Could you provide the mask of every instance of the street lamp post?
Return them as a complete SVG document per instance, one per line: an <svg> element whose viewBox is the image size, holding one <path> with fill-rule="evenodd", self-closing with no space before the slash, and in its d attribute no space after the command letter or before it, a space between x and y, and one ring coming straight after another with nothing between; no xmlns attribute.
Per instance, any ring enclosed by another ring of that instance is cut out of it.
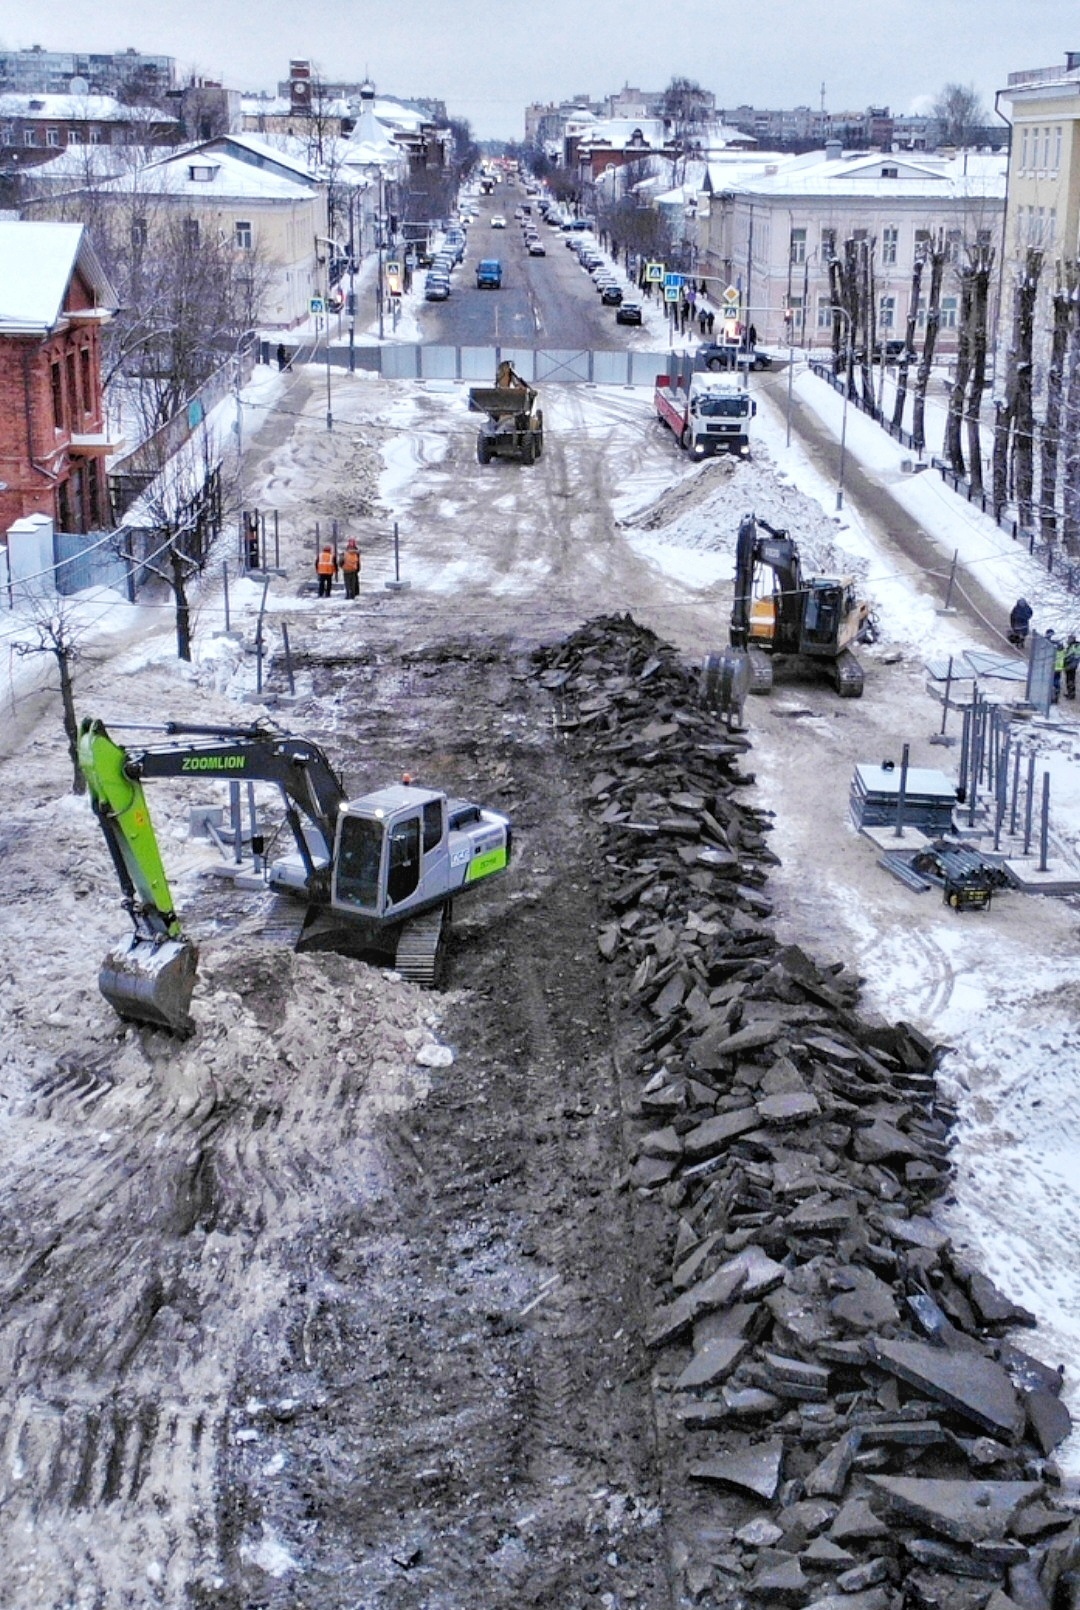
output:
<svg viewBox="0 0 1080 1610"><path fill-rule="evenodd" d="M325 260L324 286L325 292L323 301L325 324L325 347L327 406L326 418L328 431L332 431L333 427L331 388L330 309L329 307L331 250L335 252L340 249L337 242L326 237L316 237L316 246L321 243L328 248Z"/></svg>

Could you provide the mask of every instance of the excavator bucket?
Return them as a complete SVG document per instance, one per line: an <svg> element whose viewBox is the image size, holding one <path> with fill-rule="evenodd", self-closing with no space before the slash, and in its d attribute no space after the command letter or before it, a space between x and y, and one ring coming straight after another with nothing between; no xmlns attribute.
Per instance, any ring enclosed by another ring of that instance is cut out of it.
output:
<svg viewBox="0 0 1080 1610"><path fill-rule="evenodd" d="M752 663L750 654L744 649L729 647L719 652L706 655L702 665L700 688L701 701L704 705L722 716L731 731L741 727L743 723L743 706L752 683Z"/></svg>
<svg viewBox="0 0 1080 1610"><path fill-rule="evenodd" d="M188 1013L195 985L198 955L197 947L187 941L167 940L159 942L133 937L130 942L107 956L99 973L99 987L106 1000L123 1019L162 1027L184 1037L193 1032L194 1024Z"/></svg>

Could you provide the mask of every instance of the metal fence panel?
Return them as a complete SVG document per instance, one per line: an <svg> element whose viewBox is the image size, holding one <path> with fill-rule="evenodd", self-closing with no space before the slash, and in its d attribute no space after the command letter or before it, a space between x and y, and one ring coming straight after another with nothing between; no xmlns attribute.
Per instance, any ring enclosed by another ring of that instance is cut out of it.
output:
<svg viewBox="0 0 1080 1610"><path fill-rule="evenodd" d="M95 586L112 587L126 594L128 589L128 563L119 555L125 540L123 530L112 533L97 532L85 534L55 532L53 540L57 591L65 597Z"/></svg>
<svg viewBox="0 0 1080 1610"><path fill-rule="evenodd" d="M454 347L424 345L417 348L422 378L427 379L452 380L457 379L458 349Z"/></svg>
<svg viewBox="0 0 1080 1610"><path fill-rule="evenodd" d="M552 349L536 351L536 382L551 380L558 383L589 382L592 378L592 353L587 350Z"/></svg>
<svg viewBox="0 0 1080 1610"><path fill-rule="evenodd" d="M496 367L494 349L487 347L459 347L460 377L464 382L493 384Z"/></svg>
<svg viewBox="0 0 1080 1610"><path fill-rule="evenodd" d="M414 345L386 345L381 350L382 367L381 372L385 379L420 379L420 349Z"/></svg>
<svg viewBox="0 0 1080 1610"><path fill-rule="evenodd" d="M596 384L607 385L624 386L628 384L630 354L624 350L597 350L591 354L592 360L592 379Z"/></svg>
<svg viewBox="0 0 1080 1610"><path fill-rule="evenodd" d="M510 346L497 346L494 351L494 365L491 371L492 375L499 362L509 361L518 375L525 381L531 384L539 379L537 360L540 355L533 348L518 348Z"/></svg>
<svg viewBox="0 0 1080 1610"><path fill-rule="evenodd" d="M630 370L629 385L654 388L657 375L668 372L669 355L665 353L633 351L630 355Z"/></svg>

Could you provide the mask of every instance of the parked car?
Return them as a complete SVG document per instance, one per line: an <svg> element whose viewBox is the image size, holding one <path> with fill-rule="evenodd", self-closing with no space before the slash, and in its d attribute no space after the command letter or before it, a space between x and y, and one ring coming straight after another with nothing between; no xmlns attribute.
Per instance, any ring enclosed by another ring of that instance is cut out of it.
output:
<svg viewBox="0 0 1080 1610"><path fill-rule="evenodd" d="M601 291L601 300L603 304L617 306L623 302L623 292L615 282L604 286Z"/></svg>
<svg viewBox="0 0 1080 1610"><path fill-rule="evenodd" d="M506 220L504 216L500 215L493 215L490 220L491 227L497 229L506 229Z"/></svg>
<svg viewBox="0 0 1080 1610"><path fill-rule="evenodd" d="M450 293L449 280L442 277L433 277L429 275L425 281L424 294L426 300L444 300L448 298Z"/></svg>
<svg viewBox="0 0 1080 1610"><path fill-rule="evenodd" d="M628 324L642 325L642 308L640 303L624 300L616 307L616 323L630 325Z"/></svg>

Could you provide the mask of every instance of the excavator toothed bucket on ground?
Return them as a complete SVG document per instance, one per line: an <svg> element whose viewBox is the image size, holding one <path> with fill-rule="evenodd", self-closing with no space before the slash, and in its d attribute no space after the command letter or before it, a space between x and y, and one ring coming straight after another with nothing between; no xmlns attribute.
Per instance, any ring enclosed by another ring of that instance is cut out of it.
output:
<svg viewBox="0 0 1080 1610"><path fill-rule="evenodd" d="M107 956L99 973L99 987L106 1000L122 1018L161 1027L184 1037L195 1029L189 1011L196 980L198 950L187 941L166 940L159 943L133 937L130 942Z"/></svg>

